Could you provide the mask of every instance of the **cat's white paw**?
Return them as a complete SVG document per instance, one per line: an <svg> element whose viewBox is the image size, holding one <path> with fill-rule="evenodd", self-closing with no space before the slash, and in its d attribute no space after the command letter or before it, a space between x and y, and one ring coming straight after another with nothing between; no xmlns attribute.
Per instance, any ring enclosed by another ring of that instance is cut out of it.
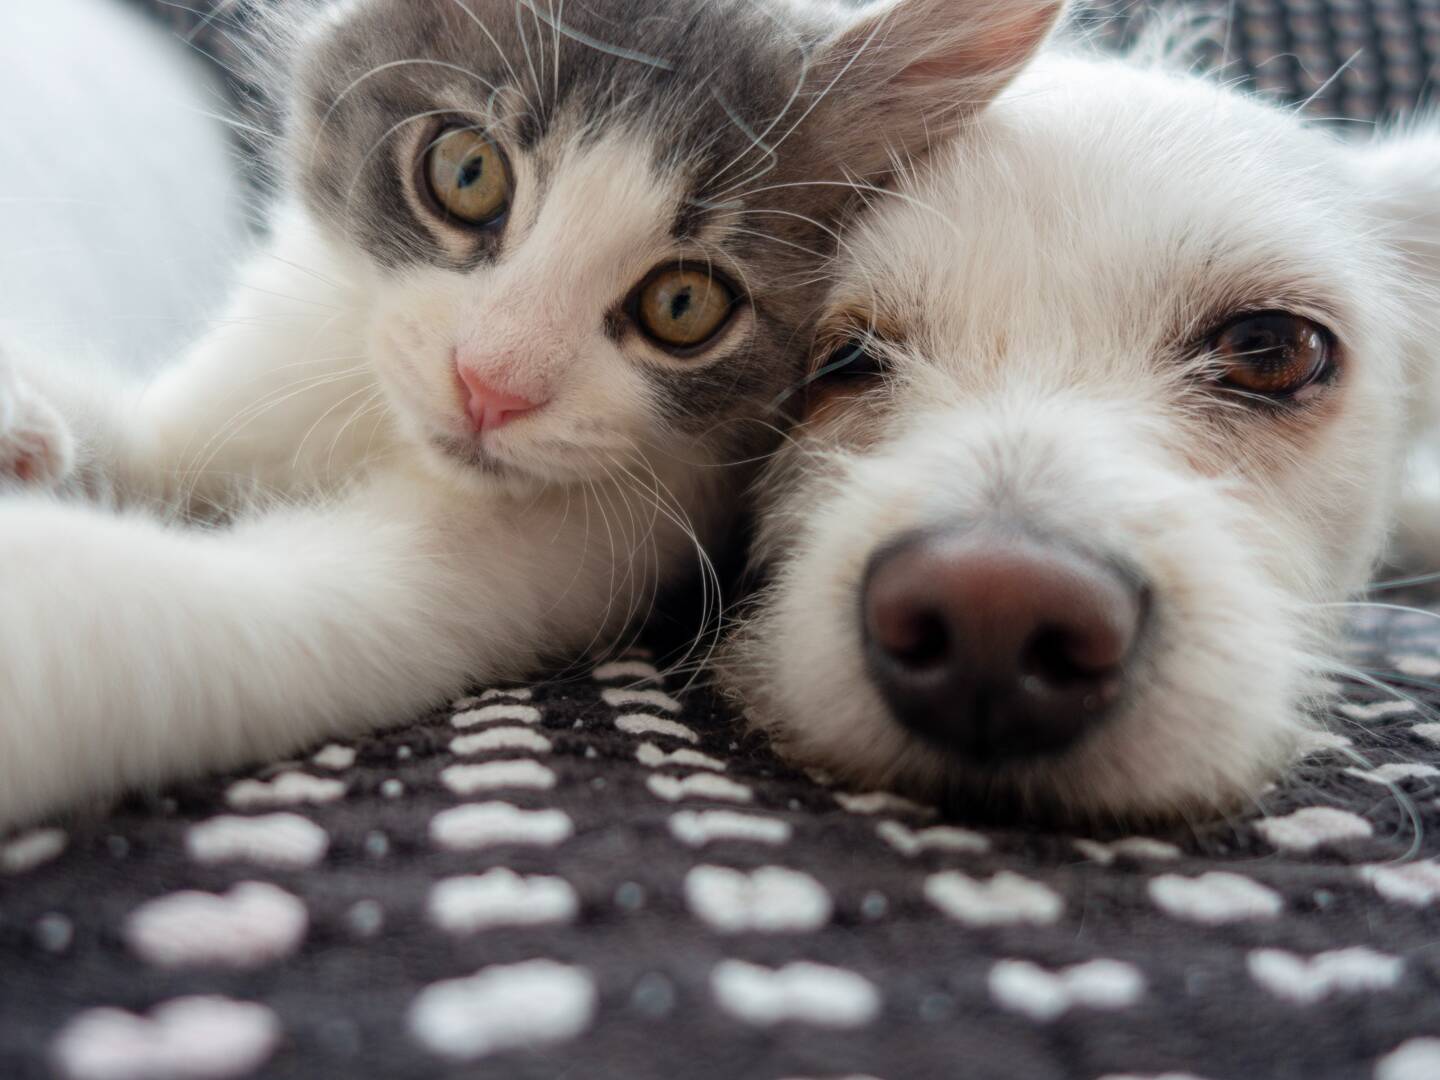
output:
<svg viewBox="0 0 1440 1080"><path fill-rule="evenodd" d="M71 474L75 464L75 440L64 418L43 396L30 385L16 365L0 351L0 487L17 484L34 487L50 487L60 484Z"/></svg>

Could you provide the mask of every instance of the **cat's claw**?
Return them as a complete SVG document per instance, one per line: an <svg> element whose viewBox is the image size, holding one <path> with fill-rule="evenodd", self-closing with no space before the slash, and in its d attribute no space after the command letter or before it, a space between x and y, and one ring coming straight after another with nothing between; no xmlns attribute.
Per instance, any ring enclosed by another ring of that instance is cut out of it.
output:
<svg viewBox="0 0 1440 1080"><path fill-rule="evenodd" d="M30 385L14 364L0 351L0 490L6 486L51 487L61 484L70 476L75 464L75 441L67 424L59 412Z"/></svg>

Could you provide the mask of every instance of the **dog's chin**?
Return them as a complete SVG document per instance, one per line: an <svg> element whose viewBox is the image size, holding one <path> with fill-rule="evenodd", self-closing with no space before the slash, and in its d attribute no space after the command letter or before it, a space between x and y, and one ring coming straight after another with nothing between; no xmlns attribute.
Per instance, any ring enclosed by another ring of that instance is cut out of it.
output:
<svg viewBox="0 0 1440 1080"><path fill-rule="evenodd" d="M1158 663L1122 706L1065 749L1041 756L972 760L933 739L917 735L892 716L878 693L857 674L864 669L857 661L827 664L824 677L808 677L815 665L787 646L771 607L734 638L722 663L722 677L751 725L765 733L778 753L795 766L820 770L848 789L892 792L935 807L952 819L1034 828L1063 828L1091 833L1198 824L1222 819L1254 806L1261 791L1294 760L1308 732L1315 730L1319 688L1304 677L1286 683L1264 682L1239 652L1224 659L1244 692L1201 694L1209 669L1200 668L1187 681L1185 665ZM1258 647L1262 666L1274 658ZM831 658L847 651L832 642Z"/></svg>
<svg viewBox="0 0 1440 1080"><path fill-rule="evenodd" d="M886 790L936 808L945 818L990 826L1072 830L1089 834L1191 826L1224 819L1255 805L1259 792L1291 761L1298 739L1278 737L1264 754L1253 754L1242 771L1198 777L1194 784L1157 783L1129 767L1126 748L1105 732L1096 732L1065 752L1023 761L975 762L907 731L887 717L872 729L868 757L838 756L830 746L795 737L794 718L751 716L770 735L777 752L797 766L821 770L842 786L859 791ZM1304 728L1296 718L1295 734Z"/></svg>

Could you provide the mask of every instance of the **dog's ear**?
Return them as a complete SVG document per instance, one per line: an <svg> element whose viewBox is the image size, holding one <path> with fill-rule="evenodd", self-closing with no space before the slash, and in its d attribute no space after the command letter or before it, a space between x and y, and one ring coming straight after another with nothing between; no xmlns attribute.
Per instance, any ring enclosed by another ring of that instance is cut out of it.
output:
<svg viewBox="0 0 1440 1080"><path fill-rule="evenodd" d="M1440 302L1440 116L1426 124L1416 126L1405 132L1383 136L1354 150L1355 163L1360 175L1363 194L1391 245L1402 253L1415 284L1435 290L1432 295Z"/></svg>
<svg viewBox="0 0 1440 1080"><path fill-rule="evenodd" d="M948 135L997 95L1022 69L1045 42L1061 18L1066 0L886 0L867 6L818 47L806 79L837 146L844 148L851 168L867 172L884 168L890 159L917 156Z"/></svg>
<svg viewBox="0 0 1440 1080"><path fill-rule="evenodd" d="M1404 569L1432 572L1440 555L1440 120L1439 116L1428 124L1353 147L1352 158L1359 177L1360 191L1381 236L1403 261L1400 295L1393 298L1404 320L1409 444L1406 477L1397 511L1390 560Z"/></svg>

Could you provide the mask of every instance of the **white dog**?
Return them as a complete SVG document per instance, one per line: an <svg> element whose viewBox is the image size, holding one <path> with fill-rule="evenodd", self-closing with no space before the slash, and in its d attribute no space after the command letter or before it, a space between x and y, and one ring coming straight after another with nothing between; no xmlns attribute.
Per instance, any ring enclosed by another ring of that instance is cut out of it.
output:
<svg viewBox="0 0 1440 1080"><path fill-rule="evenodd" d="M910 177L847 236L796 438L769 471L756 558L770 579L733 643L726 676L752 718L791 756L856 782L1028 814L1095 820L1213 812L1255 792L1296 749L1332 672L1339 601L1367 581L1394 510L1408 432L1425 420L1440 354L1440 134L1433 130L1348 146L1286 112L1198 77L1124 61L1055 55L1034 66L965 136Z"/></svg>

